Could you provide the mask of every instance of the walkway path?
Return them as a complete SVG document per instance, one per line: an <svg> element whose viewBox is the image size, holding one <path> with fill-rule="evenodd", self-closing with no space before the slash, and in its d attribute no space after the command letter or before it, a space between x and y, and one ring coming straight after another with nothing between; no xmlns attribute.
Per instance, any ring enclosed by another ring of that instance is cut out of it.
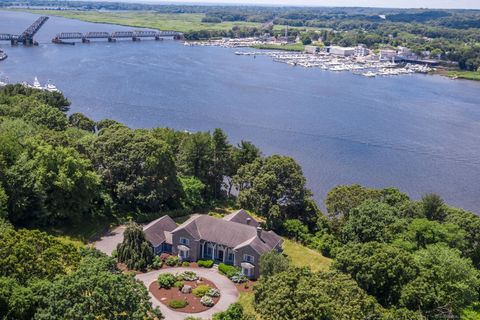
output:
<svg viewBox="0 0 480 320"><path fill-rule="evenodd" d="M144 283L147 289L151 283L156 280L159 274L164 273L181 273L185 271L192 271L196 273L201 277L206 278L214 283L221 292L221 297L217 304L208 310L200 313L186 313L174 311L167 307L150 294L153 306L159 306L166 320L184 320L186 317L191 316L198 317L204 319L211 319L212 315L215 313L223 311L227 309L229 305L237 301L239 294L234 284L226 277L218 273L218 271L214 269L194 268L168 268L137 275L136 278Z"/></svg>

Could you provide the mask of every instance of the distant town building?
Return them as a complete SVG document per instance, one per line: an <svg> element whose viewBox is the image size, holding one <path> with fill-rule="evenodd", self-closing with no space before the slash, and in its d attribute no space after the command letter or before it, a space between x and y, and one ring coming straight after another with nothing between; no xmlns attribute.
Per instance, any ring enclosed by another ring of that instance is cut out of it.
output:
<svg viewBox="0 0 480 320"><path fill-rule="evenodd" d="M357 48L349 47L331 46L327 49L330 54L344 56L346 57L355 55L355 49Z"/></svg>
<svg viewBox="0 0 480 320"><path fill-rule="evenodd" d="M365 45L361 44L359 44L355 49L355 56L359 57L363 57L368 55L369 54L369 50L367 49Z"/></svg>
<svg viewBox="0 0 480 320"><path fill-rule="evenodd" d="M318 53L320 50L320 48L316 46L310 45L306 45L304 49L305 53L314 54Z"/></svg>
<svg viewBox="0 0 480 320"><path fill-rule="evenodd" d="M397 51L396 50L386 49L381 49L380 52L380 60L390 60L396 57L397 53Z"/></svg>

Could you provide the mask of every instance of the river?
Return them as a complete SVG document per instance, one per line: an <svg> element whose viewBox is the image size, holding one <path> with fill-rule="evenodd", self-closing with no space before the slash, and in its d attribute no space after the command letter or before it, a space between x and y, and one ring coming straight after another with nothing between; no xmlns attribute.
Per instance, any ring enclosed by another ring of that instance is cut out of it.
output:
<svg viewBox="0 0 480 320"><path fill-rule="evenodd" d="M42 83L50 78L72 102L71 112L81 112L96 120L110 117L134 128L169 127L180 130L205 131L220 127L226 131L234 144L242 139L252 141L267 155L276 153L294 157L301 165L317 201L321 206L327 192L336 185L357 183L372 187L396 186L416 199L429 192L439 193L449 204L480 212L480 83L450 80L441 76L415 75L371 79L350 74L295 67L275 62L267 57L236 56L233 49L210 47L187 47L174 40L106 43L101 41L72 46L51 44L51 40L56 33L68 31L112 31L133 29L128 27L87 23L68 19L51 17L37 35L38 47L11 47L7 42L0 45L10 56L0 64L0 77L7 76L11 82L32 81L36 75ZM32 14L0 11L0 33L21 33L37 16Z"/></svg>

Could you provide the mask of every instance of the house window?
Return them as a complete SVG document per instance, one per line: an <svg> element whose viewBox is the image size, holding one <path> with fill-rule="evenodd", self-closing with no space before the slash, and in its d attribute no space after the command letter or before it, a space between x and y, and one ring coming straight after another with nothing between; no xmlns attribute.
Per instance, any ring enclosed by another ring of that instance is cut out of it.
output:
<svg viewBox="0 0 480 320"><path fill-rule="evenodd" d="M229 253L228 255L228 259L226 260L230 261L233 261L234 259L234 254L233 253Z"/></svg>
<svg viewBox="0 0 480 320"><path fill-rule="evenodd" d="M188 247L189 243L189 239L181 237L180 239L180 243L184 245L187 245Z"/></svg>
<svg viewBox="0 0 480 320"><path fill-rule="evenodd" d="M243 259L243 260L247 262L254 263L254 257L250 255L246 254L244 254Z"/></svg>

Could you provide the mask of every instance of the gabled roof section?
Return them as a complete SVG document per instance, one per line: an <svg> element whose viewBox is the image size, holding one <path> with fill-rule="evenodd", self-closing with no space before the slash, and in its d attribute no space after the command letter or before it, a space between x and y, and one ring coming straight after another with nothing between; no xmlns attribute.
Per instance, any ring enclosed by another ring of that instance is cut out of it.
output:
<svg viewBox="0 0 480 320"><path fill-rule="evenodd" d="M174 230L178 225L167 215L153 221L143 228L145 234L148 241L155 247L160 245L167 240L168 233ZM171 243L171 236L170 241Z"/></svg>
<svg viewBox="0 0 480 320"><path fill-rule="evenodd" d="M260 230L255 226L235 222L224 219L220 219L206 215L195 215L171 232L173 234L182 230L186 231L196 240L202 240L226 246L232 248L241 248L246 246L250 246L260 254L275 248L282 242L282 238L273 232L269 231ZM236 212L231 217L240 217L244 214ZM248 217L251 216L245 212Z"/></svg>
<svg viewBox="0 0 480 320"><path fill-rule="evenodd" d="M234 212L224 217L223 219L227 221L230 221L239 223L252 226L254 227L258 227L259 223L250 215L245 211L245 210L241 209L239 210Z"/></svg>

